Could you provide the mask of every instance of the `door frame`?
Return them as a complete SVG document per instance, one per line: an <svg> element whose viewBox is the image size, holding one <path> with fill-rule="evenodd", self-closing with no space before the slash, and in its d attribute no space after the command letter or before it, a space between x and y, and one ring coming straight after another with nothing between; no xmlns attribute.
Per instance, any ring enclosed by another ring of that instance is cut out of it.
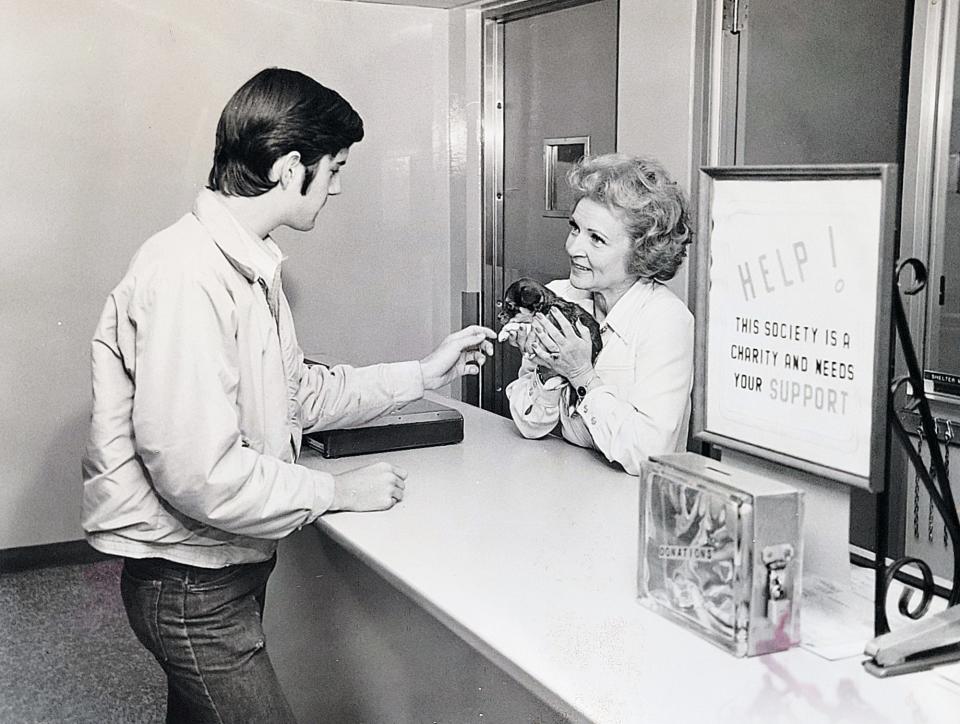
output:
<svg viewBox="0 0 960 724"><path fill-rule="evenodd" d="M496 329L497 302L504 293L503 203L504 81L504 25L511 21L593 3L598 0L505 0L484 6L482 14L483 35L482 48L483 65L482 88L481 196L482 202L482 256L479 310L481 324ZM479 407L496 412L497 390L503 386L504 373L500 356L495 355L491 363L481 368L479 391Z"/></svg>
<svg viewBox="0 0 960 724"><path fill-rule="evenodd" d="M933 286L944 270L944 240L946 221L946 190L950 177L949 151L954 93L960 0L943 0L937 3L917 3L914 16L913 51L911 55L910 92L908 96L902 207L901 258L911 256L922 260L928 268L928 284ZM911 331L923 366L928 367L929 349L938 341L940 325L936 304L930 301L930 293L937 293L935 288L927 293L909 297L906 302Z"/></svg>

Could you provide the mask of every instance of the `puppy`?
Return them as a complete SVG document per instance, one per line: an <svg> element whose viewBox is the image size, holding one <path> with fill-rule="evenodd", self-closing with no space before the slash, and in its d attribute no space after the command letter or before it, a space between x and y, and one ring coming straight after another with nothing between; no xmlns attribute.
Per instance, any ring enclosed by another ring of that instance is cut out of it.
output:
<svg viewBox="0 0 960 724"><path fill-rule="evenodd" d="M594 362L602 347L600 327L595 318L579 305L561 298L540 283L530 278L520 278L506 289L502 301L498 302L499 311L497 317L503 326L499 336L500 341L506 339L507 333L518 327L520 323L531 321L534 314L541 313L550 318L549 311L554 308L558 309L576 330L577 321L581 322L589 331L592 347L591 361ZM511 328L510 324L517 325Z"/></svg>

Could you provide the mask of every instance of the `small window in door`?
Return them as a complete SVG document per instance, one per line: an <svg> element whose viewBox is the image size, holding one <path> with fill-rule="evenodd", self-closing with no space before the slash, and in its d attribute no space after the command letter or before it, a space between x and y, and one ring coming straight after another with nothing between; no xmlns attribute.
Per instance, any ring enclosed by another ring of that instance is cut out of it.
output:
<svg viewBox="0 0 960 724"><path fill-rule="evenodd" d="M544 139L545 199L545 209L543 215L553 217L566 217L572 211L573 201L572 192L566 181L567 174L580 159L589 154L590 136Z"/></svg>

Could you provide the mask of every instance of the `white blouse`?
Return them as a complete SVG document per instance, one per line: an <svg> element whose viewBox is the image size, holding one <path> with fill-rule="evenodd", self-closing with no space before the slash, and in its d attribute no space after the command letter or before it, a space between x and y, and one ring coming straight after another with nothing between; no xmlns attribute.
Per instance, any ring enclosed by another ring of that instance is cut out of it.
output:
<svg viewBox="0 0 960 724"><path fill-rule="evenodd" d="M581 399L563 377L555 377L541 384L534 363L524 357L517 380L507 386L511 414L519 430L526 438L540 438L550 433L560 421L564 438L580 446L596 448L610 460L619 463L629 474L638 474L640 464L650 456L686 449L693 375L694 318L683 302L662 283L639 279L614 306L601 324L603 347L593 366L603 385L593 388ZM563 298L577 303L594 314L592 293L574 288L567 279L553 281L546 286Z"/></svg>

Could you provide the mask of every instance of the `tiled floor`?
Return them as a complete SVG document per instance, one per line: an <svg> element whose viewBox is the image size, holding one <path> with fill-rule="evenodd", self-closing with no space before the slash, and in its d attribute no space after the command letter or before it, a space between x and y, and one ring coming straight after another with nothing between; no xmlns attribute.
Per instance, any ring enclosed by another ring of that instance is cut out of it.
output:
<svg viewBox="0 0 960 724"><path fill-rule="evenodd" d="M159 666L137 641L128 626L119 594L120 562L111 560L92 564L53 567L0 575L0 722L33 723L37 722L106 724L163 722L165 706L165 681Z"/></svg>

